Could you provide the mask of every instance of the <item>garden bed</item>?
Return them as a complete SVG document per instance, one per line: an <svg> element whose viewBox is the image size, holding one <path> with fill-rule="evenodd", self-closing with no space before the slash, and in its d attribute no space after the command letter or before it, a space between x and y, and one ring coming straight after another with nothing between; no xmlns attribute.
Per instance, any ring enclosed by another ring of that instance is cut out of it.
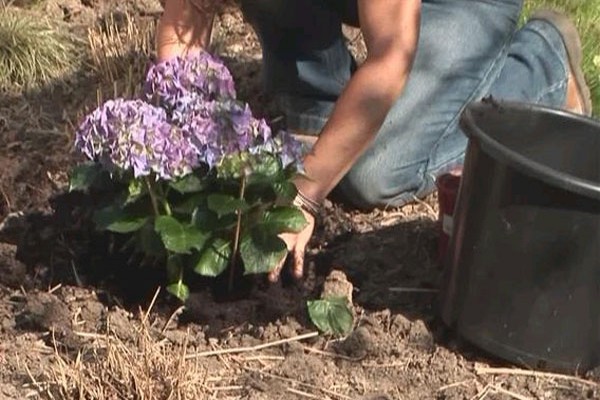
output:
<svg viewBox="0 0 600 400"><path fill-rule="evenodd" d="M246 298L219 303L199 284L185 308L157 288L162 275L135 269L135 261L118 251L118 238L94 232L80 217L86 198L64 194L68 171L77 160L72 153L72 126L96 103L98 86L107 94L112 86L86 73L71 78L73 90L55 86L21 96L5 94L0 103L0 220L12 212L15 229L4 229L0 245L0 399L144 398L149 399L185 398L246 399L362 399L380 395L382 399L567 399L600 398L594 372L583 378L556 376L515 369L457 340L437 319L436 299L441 271L437 261L436 197L402 208L361 213L330 202L307 256L307 277L298 283L287 277L275 285L260 281ZM260 51L255 38L236 12L222 15L215 40L237 79L240 96L249 101L256 112L271 118L277 117L277 109L259 92ZM342 340L317 334L307 315L306 300L319 297L324 281L332 270L343 270L352 285L357 318L354 333ZM91 2L58 3L74 30L95 19L98 9L111 10L109 1L89 8ZM155 9L129 6L134 15L151 19ZM131 83L118 83L119 90Z"/></svg>

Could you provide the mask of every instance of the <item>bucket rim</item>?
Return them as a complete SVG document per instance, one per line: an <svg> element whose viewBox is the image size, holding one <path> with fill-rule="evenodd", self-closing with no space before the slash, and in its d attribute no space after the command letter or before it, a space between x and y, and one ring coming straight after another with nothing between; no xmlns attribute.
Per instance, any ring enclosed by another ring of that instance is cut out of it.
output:
<svg viewBox="0 0 600 400"><path fill-rule="evenodd" d="M469 103L460 117L460 126L469 139L475 138L482 142L492 156L509 165L515 167L523 173L551 185L556 186L570 192L600 200L600 183L578 177L561 171L530 159L511 149L490 137L475 121L474 112L479 111L486 111L492 109L497 111L508 110L529 110L559 116L565 116L583 123L587 124L600 131L600 120L577 114L561 109L525 102L499 100L488 98L482 100Z"/></svg>

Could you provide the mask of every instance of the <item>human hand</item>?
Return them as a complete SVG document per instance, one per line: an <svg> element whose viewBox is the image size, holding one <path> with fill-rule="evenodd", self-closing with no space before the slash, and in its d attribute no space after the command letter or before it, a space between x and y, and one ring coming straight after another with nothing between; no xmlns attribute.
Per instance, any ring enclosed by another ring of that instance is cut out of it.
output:
<svg viewBox="0 0 600 400"><path fill-rule="evenodd" d="M269 281L277 283L286 260L290 255L293 257L292 272L294 277L298 279L303 276L304 268L304 260L306 248L314 230L315 224L315 217L304 209L301 209L308 224L299 233L284 233L279 236L286 244L288 252L278 263L274 269L269 274Z"/></svg>

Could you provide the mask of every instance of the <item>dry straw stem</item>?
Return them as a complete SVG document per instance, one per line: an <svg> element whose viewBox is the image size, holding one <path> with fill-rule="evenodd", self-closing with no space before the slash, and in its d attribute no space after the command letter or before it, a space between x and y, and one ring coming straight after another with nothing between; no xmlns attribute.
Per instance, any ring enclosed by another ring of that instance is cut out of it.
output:
<svg viewBox="0 0 600 400"><path fill-rule="evenodd" d="M63 79L75 71L79 64L79 58L78 48L81 43L68 32L64 26L55 21L50 22L46 18L28 11L0 4L0 90L13 90L23 88L35 88L47 84L53 84L55 80Z"/></svg>
<svg viewBox="0 0 600 400"><path fill-rule="evenodd" d="M573 376L555 373L526 370L514 368L493 368L476 366L475 371L477 375L503 375L524 376L548 379L555 379L578 383L582 385L596 387L600 386L599 383Z"/></svg>
<svg viewBox="0 0 600 400"><path fill-rule="evenodd" d="M247 347L242 347L218 350L201 352L187 355L186 359L200 358L202 357L217 356L229 354L236 354L257 351L262 350L268 348L279 346L287 343L299 341L318 336L319 332L311 332L305 334L285 339L283 339L259 345Z"/></svg>
<svg viewBox="0 0 600 400"><path fill-rule="evenodd" d="M207 372L203 366L198 363L185 360L186 356L187 341L178 347L161 341L157 341L150 333L146 322L137 328L135 342L126 343L110 332L110 325L106 335L94 335L95 343L86 350L79 352L75 360L63 355L55 348L54 363L48 368L43 377L30 377L32 385L43 399L71 400L78 399L92 399L96 400L129 399L162 400L168 399L193 400L207 398L207 392L211 390L206 385Z"/></svg>
<svg viewBox="0 0 600 400"><path fill-rule="evenodd" d="M99 24L88 30L88 41L92 68L102 82L107 83L112 83L122 79L126 79L126 90L132 94L143 80L143 75L154 51L154 36L156 25L154 20L144 19L127 14L110 14Z"/></svg>

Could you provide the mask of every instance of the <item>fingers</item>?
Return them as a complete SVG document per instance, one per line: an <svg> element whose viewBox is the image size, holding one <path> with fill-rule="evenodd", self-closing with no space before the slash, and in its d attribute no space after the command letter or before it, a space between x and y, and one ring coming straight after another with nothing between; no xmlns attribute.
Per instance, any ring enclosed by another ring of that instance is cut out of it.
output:
<svg viewBox="0 0 600 400"><path fill-rule="evenodd" d="M293 276L297 279L298 279L302 278L304 269L304 258L305 250L304 248L300 249L298 247L294 253L294 257Z"/></svg>
<svg viewBox="0 0 600 400"><path fill-rule="evenodd" d="M278 281L280 275L288 255L286 254L278 263L273 270L269 273L268 277L269 281L274 283Z"/></svg>
<svg viewBox="0 0 600 400"><path fill-rule="evenodd" d="M309 225L300 233L284 233L279 236L286 244L288 252L277 264L275 268L269 273L268 278L271 282L277 282L284 266L289 253L292 253L293 257L291 264L293 278L299 279L303 277L304 271L305 250L313 231L314 225L314 218L307 214L307 220L309 221Z"/></svg>
<svg viewBox="0 0 600 400"><path fill-rule="evenodd" d="M298 279L302 278L304 270L304 266L305 246L297 246L288 252L293 253L293 258L292 273L294 278ZM273 283L278 281L282 270L286 263L288 255L287 253L278 263L273 270L269 273L268 278Z"/></svg>

